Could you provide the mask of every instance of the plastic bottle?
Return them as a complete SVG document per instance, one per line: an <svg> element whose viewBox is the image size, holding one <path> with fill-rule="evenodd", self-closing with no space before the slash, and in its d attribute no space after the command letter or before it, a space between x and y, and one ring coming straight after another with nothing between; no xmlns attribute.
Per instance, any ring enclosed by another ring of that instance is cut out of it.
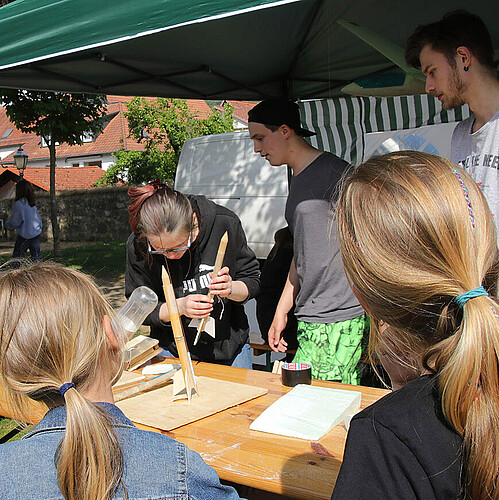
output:
<svg viewBox="0 0 499 500"><path fill-rule="evenodd" d="M146 286L142 286L135 289L127 301L116 314L116 319L119 324L115 325L119 331L115 331L118 335L122 335L124 341L127 342L131 337L139 328L147 316L151 313L158 303L158 298L155 292Z"/></svg>

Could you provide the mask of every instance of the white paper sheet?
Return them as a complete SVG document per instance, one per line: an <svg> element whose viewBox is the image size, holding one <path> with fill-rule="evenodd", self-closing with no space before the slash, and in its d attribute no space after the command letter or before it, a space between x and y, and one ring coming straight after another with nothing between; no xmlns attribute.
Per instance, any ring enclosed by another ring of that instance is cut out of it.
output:
<svg viewBox="0 0 499 500"><path fill-rule="evenodd" d="M361 398L361 392L304 385L296 385L291 391L280 398L269 407L250 425L249 429L308 440L318 440L331 429L342 422L346 416L354 413L360 408Z"/></svg>

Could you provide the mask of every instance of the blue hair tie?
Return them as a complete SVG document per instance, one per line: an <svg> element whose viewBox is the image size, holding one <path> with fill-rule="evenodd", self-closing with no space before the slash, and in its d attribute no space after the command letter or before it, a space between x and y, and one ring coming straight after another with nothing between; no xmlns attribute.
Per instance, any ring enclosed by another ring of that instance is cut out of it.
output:
<svg viewBox="0 0 499 500"><path fill-rule="evenodd" d="M462 309L466 303L471 299L481 296L488 295L487 291L485 290L483 286L480 286L465 293L463 294L455 297L455 301Z"/></svg>
<svg viewBox="0 0 499 500"><path fill-rule="evenodd" d="M65 394L69 389L74 387L74 383L70 382L71 383L65 383L58 389L62 397L63 395L63 398Z"/></svg>

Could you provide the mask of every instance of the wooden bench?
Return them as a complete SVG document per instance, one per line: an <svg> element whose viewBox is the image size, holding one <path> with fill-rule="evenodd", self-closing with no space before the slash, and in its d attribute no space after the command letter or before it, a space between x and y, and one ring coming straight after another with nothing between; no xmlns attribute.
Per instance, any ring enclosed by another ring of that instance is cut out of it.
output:
<svg viewBox="0 0 499 500"><path fill-rule="evenodd" d="M259 332L250 332L250 346L253 351L254 356L258 356L264 354L266 355L266 370L270 372L272 371L271 355L273 351L269 345L263 341ZM285 353L295 354L297 350L289 350Z"/></svg>

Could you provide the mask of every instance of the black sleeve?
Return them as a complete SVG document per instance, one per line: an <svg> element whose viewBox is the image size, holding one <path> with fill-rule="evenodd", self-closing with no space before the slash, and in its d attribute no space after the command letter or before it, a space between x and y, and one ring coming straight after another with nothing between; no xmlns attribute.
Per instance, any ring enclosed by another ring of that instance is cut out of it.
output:
<svg viewBox="0 0 499 500"><path fill-rule="evenodd" d="M136 235L132 234L127 241L125 280L125 295L128 299L133 291L140 286L146 286L155 292L158 296L158 303L154 310L146 317L143 324L151 326L160 327L164 325L159 318L159 312L161 305L165 302L161 282L161 272L152 268L145 255L144 256L139 248Z"/></svg>
<svg viewBox="0 0 499 500"><path fill-rule="evenodd" d="M236 267L235 272L232 276L233 279L241 281L245 283L248 289L249 294L245 302L259 294L260 290L260 273L259 264L254 253L248 245L245 234L240 221L237 217L237 224L235 229L236 245L236 249L237 253L236 258Z"/></svg>
<svg viewBox="0 0 499 500"><path fill-rule="evenodd" d="M409 448L390 430L372 418L365 417L352 420L346 443L346 448L342 465L332 496L332 500L381 499L385 500L414 499L432 500L436 498L427 474Z"/></svg>

